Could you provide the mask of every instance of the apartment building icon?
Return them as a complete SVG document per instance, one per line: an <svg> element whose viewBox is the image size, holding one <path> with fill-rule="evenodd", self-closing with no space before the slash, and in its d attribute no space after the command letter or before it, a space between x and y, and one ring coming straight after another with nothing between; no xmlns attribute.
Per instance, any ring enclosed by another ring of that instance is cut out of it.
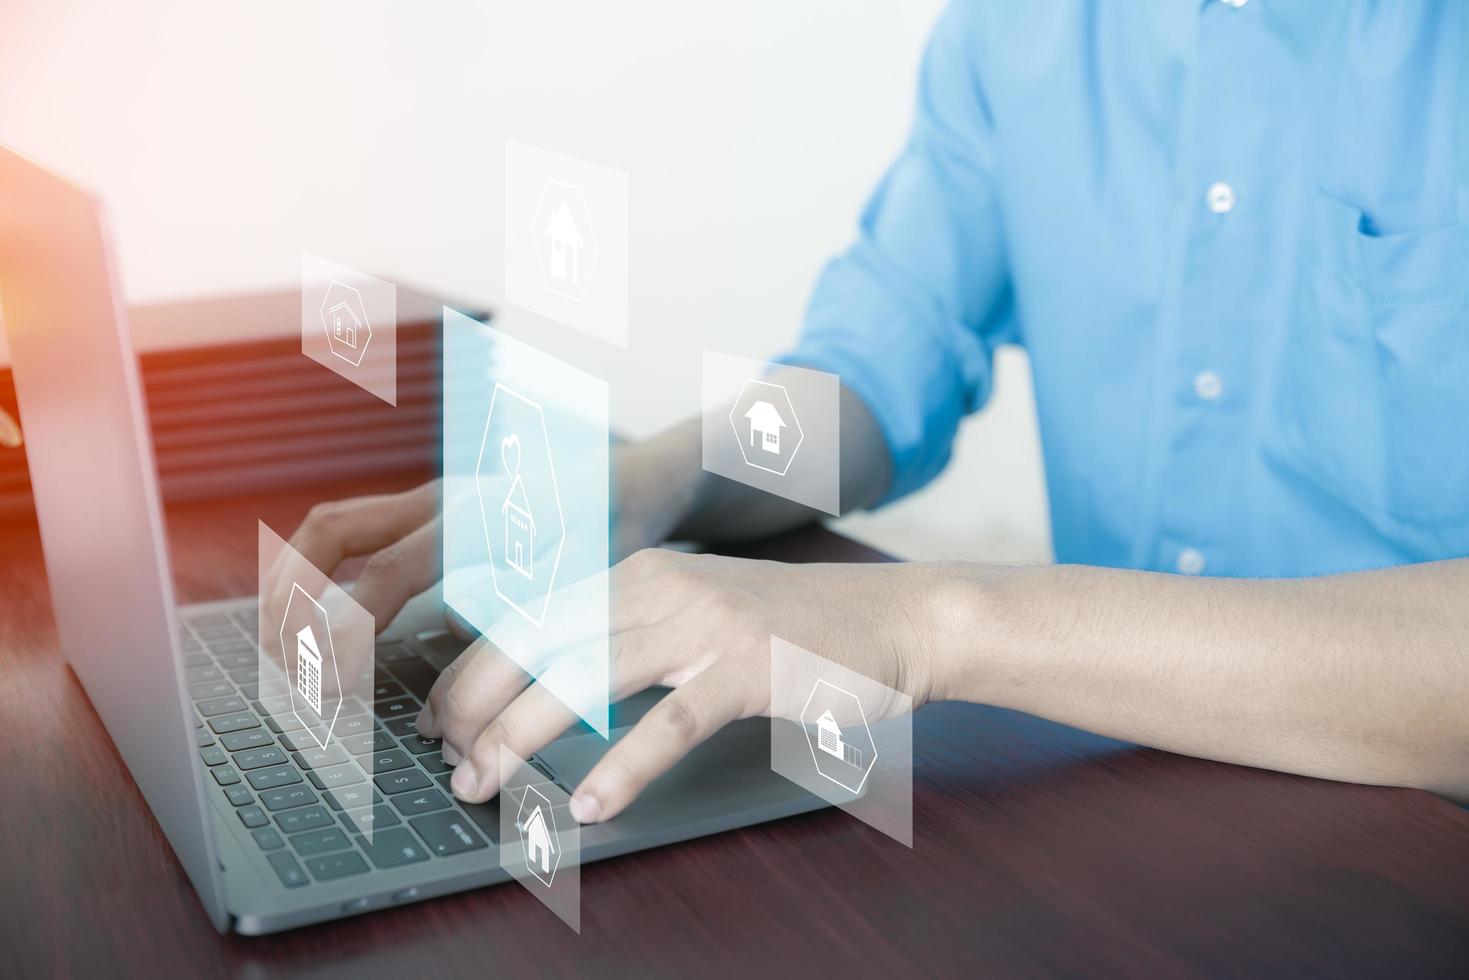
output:
<svg viewBox="0 0 1469 980"><path fill-rule="evenodd" d="M322 675L323 663L319 647L309 624L297 632L297 671L296 688L298 693L319 717L322 713Z"/></svg>

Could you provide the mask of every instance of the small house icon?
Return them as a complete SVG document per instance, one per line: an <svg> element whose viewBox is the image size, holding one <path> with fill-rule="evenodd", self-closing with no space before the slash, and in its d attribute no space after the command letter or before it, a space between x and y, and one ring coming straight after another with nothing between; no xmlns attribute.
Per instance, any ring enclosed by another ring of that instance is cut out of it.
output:
<svg viewBox="0 0 1469 980"><path fill-rule="evenodd" d="M524 836L527 863L538 865L542 873L548 875L552 873L553 846L543 810L540 805L536 805L525 825Z"/></svg>
<svg viewBox="0 0 1469 980"><path fill-rule="evenodd" d="M536 527L520 471L520 444L518 435L511 435L502 439L502 462L513 479L502 504L506 564L529 580L533 580L533 558Z"/></svg>
<svg viewBox="0 0 1469 980"><path fill-rule="evenodd" d="M780 430L787 425L774 406L769 401L757 400L744 414L749 421L749 439L751 448L758 447L769 453L780 454Z"/></svg>
<svg viewBox="0 0 1469 980"><path fill-rule="evenodd" d="M328 314L331 324L332 338L343 343L352 349L356 349L358 332L361 325L361 321L348 302L344 301L338 303L329 310Z"/></svg>
<svg viewBox="0 0 1469 980"><path fill-rule="evenodd" d="M544 231L550 242L551 250L550 270L552 278L576 285L579 281L579 261L584 242L582 235L567 205L564 201L554 211Z"/></svg>

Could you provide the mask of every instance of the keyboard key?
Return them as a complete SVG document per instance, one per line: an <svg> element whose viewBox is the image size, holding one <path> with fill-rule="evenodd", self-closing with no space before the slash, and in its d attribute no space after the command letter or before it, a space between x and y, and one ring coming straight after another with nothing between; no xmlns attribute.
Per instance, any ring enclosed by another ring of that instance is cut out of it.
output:
<svg viewBox="0 0 1469 980"><path fill-rule="evenodd" d="M485 836L492 842L496 844L500 843L500 797L496 796L483 804L466 804L461 801L458 805ZM565 817L569 821L569 812Z"/></svg>
<svg viewBox="0 0 1469 980"><path fill-rule="evenodd" d="M241 652L220 653L215 649L215 661L225 671L237 670L254 666L257 662L258 655L247 642Z"/></svg>
<svg viewBox="0 0 1469 980"><path fill-rule="evenodd" d="M382 773L410 767L412 763L411 758L405 753L400 750L394 750L389 752L379 753L372 756L366 764L374 773Z"/></svg>
<svg viewBox="0 0 1469 980"><path fill-rule="evenodd" d="M440 750L441 740L436 738L424 738L416 734L402 737L402 747L408 750L412 755L419 756Z"/></svg>
<svg viewBox="0 0 1469 980"><path fill-rule="evenodd" d="M249 667L241 668L228 671L228 675L231 681L237 683L254 683L259 681L259 668L257 664L252 663Z"/></svg>
<svg viewBox="0 0 1469 980"><path fill-rule="evenodd" d="M186 670L186 679L189 684L194 684L208 682L217 682L226 680L224 673L214 666L205 666Z"/></svg>
<svg viewBox="0 0 1469 980"><path fill-rule="evenodd" d="M360 785L324 792L323 797L332 808L338 811L354 809L370 805L383 803L384 797L370 786L366 785Z"/></svg>
<svg viewBox="0 0 1469 980"><path fill-rule="evenodd" d="M227 765L211 769L210 771L218 785L226 787L240 782L241 778L238 772L232 767Z"/></svg>
<svg viewBox="0 0 1469 980"><path fill-rule="evenodd" d="M358 833L367 834L378 828L396 825L401 822L395 812L386 805L379 804L372 807L346 811L338 815L343 824Z"/></svg>
<svg viewBox="0 0 1469 980"><path fill-rule="evenodd" d="M236 813L247 828L259 828L267 825L269 821L265 813L259 806L249 805L237 809Z"/></svg>
<svg viewBox="0 0 1469 980"><path fill-rule="evenodd" d="M349 717L366 713L366 709L360 700L353 698L346 698L341 702L341 706L337 717Z"/></svg>
<svg viewBox="0 0 1469 980"><path fill-rule="evenodd" d="M278 850L268 854L268 860L284 886L290 888L303 887L310 881L294 857L288 851Z"/></svg>
<svg viewBox="0 0 1469 980"><path fill-rule="evenodd" d="M354 851L346 851L338 853L309 858L305 862L307 868L314 879L318 881L328 881L348 876L367 872L369 869L364 859Z"/></svg>
<svg viewBox="0 0 1469 980"><path fill-rule="evenodd" d="M228 681L207 681L190 684L188 690L189 695L192 700L198 701L228 696L234 694L234 688Z"/></svg>
<svg viewBox="0 0 1469 980"><path fill-rule="evenodd" d="M212 666L212 660L206 653L198 652L200 648L194 643L192 652L186 652L183 657L183 662L186 669ZM184 650L189 651L189 645L185 643Z"/></svg>
<svg viewBox="0 0 1469 980"><path fill-rule="evenodd" d="M202 729L202 722L196 723L196 747L203 748L209 746L214 745L216 741L212 733L206 729Z"/></svg>
<svg viewBox="0 0 1469 980"><path fill-rule="evenodd" d="M318 799L316 793L304 783L265 791L260 794L260 800L267 810L274 812L315 803Z"/></svg>
<svg viewBox="0 0 1469 980"><path fill-rule="evenodd" d="M301 782L301 776L296 770L287 765L282 765L271 768L255 770L247 774L247 778L257 792Z"/></svg>
<svg viewBox="0 0 1469 980"><path fill-rule="evenodd" d="M333 826L326 829L297 834L289 837L290 844L297 853L304 857L312 856L351 848L352 844L342 830Z"/></svg>
<svg viewBox="0 0 1469 980"><path fill-rule="evenodd" d="M340 745L331 744L325 748L313 747L294 753L292 757L298 766L304 769L318 769L340 764L348 761L349 757Z"/></svg>
<svg viewBox="0 0 1469 980"><path fill-rule="evenodd" d="M452 778L452 771L434 777L435 781L441 786L446 793L452 794L451 780Z"/></svg>
<svg viewBox="0 0 1469 980"><path fill-rule="evenodd" d="M423 840L431 852L441 856L445 856L487 847L485 841L469 822L468 818L452 809L410 819L409 824Z"/></svg>
<svg viewBox="0 0 1469 980"><path fill-rule="evenodd" d="M240 694L247 699L255 700L261 696L262 692L268 695L272 695L285 688L274 682L259 683L255 682L237 683Z"/></svg>
<svg viewBox="0 0 1469 980"><path fill-rule="evenodd" d="M200 750L200 755L206 765L211 767L226 764L230 759L222 748L217 745L211 745Z"/></svg>
<svg viewBox="0 0 1469 980"><path fill-rule="evenodd" d="M430 780L421 772L416 769L408 769L378 774L374 778L375 784L385 793L392 794L410 792L431 787Z"/></svg>
<svg viewBox="0 0 1469 980"><path fill-rule="evenodd" d="M234 764L242 770L250 770L279 765L287 762L287 756L281 748L272 745L262 748L245 750L237 753L233 756Z"/></svg>
<svg viewBox="0 0 1469 980"><path fill-rule="evenodd" d="M313 770L308 773L311 782L320 790L336 789L361 782L365 782L366 778L356 766L349 763L318 770Z"/></svg>
<svg viewBox="0 0 1469 980"><path fill-rule="evenodd" d="M397 743L387 731L378 730L374 732L350 736L342 739L342 744L352 755L361 755L389 751L395 748Z"/></svg>
<svg viewBox="0 0 1469 980"><path fill-rule="evenodd" d="M253 714L242 712L240 713L214 717L209 720L209 727L217 734L224 734L259 727L260 723Z"/></svg>
<svg viewBox="0 0 1469 980"><path fill-rule="evenodd" d="M374 833L371 843L365 838L357 838L358 843L376 868L390 868L428 860L428 854L414 837L404 827L382 829Z"/></svg>
<svg viewBox="0 0 1469 980"><path fill-rule="evenodd" d="M335 826L333 819L325 807L316 805L304 808L288 810L278 814L274 818L281 831L289 835L295 833Z"/></svg>
<svg viewBox="0 0 1469 980"><path fill-rule="evenodd" d="M222 715L232 714L245 711L247 706L244 700L236 696L231 696L197 702L196 707L200 715L207 719Z"/></svg>
<svg viewBox="0 0 1469 980"><path fill-rule="evenodd" d="M225 794L228 801L234 806L239 807L253 802L254 798L249 789L239 783L225 788Z"/></svg>
<svg viewBox="0 0 1469 980"><path fill-rule="evenodd" d="M402 644L397 642L388 642L377 645L375 649L375 660L381 664L396 664L413 660L415 655Z"/></svg>
<svg viewBox="0 0 1469 980"><path fill-rule="evenodd" d="M422 700L426 699L438 677L438 672L427 663L420 659L393 666L394 677L412 694Z"/></svg>
<svg viewBox="0 0 1469 980"><path fill-rule="evenodd" d="M246 749L259 748L273 744L272 736L265 730L258 727L254 729L226 734L220 738L220 742L227 751L238 752Z"/></svg>
<svg viewBox="0 0 1469 980"><path fill-rule="evenodd" d="M392 806L405 816L414 816L446 809L450 806L449 800L435 789L430 788L420 792L403 793L389 798Z"/></svg>
<svg viewBox="0 0 1469 980"><path fill-rule="evenodd" d="M275 695L260 700L253 705L256 711L265 716L282 715L290 716L293 712L293 706L289 694Z"/></svg>
<svg viewBox="0 0 1469 980"><path fill-rule="evenodd" d="M378 717L384 719L389 719L408 716L415 718L421 709L415 698L401 697L381 702L375 703L374 710Z"/></svg>
<svg viewBox="0 0 1469 980"><path fill-rule="evenodd" d="M379 701L402 697L407 693L403 687L394 680L388 679L376 683L372 696L374 701Z"/></svg>
<svg viewBox="0 0 1469 980"><path fill-rule="evenodd" d="M441 752L435 752L424 755L418 757L419 763L432 774L449 773L452 768L448 763L443 760Z"/></svg>
<svg viewBox="0 0 1469 980"><path fill-rule="evenodd" d="M378 730L376 722L370 715L361 714L354 717L339 718L333 730L340 739L356 735L368 733Z"/></svg>
<svg viewBox="0 0 1469 980"><path fill-rule="evenodd" d="M291 752L299 752L320 747L318 741L309 731L304 729L282 734L279 741Z"/></svg>
<svg viewBox="0 0 1469 980"><path fill-rule="evenodd" d="M285 843L275 829L270 827L265 827L252 831L252 836L259 847L263 850L270 851L284 847Z"/></svg>
<svg viewBox="0 0 1469 980"><path fill-rule="evenodd" d="M416 715L401 717L385 721L384 726L393 734L399 737L406 737L416 733Z"/></svg>
<svg viewBox="0 0 1469 980"><path fill-rule="evenodd" d="M304 729L305 725L291 713L283 715L271 715L266 717L266 724L276 735Z"/></svg>

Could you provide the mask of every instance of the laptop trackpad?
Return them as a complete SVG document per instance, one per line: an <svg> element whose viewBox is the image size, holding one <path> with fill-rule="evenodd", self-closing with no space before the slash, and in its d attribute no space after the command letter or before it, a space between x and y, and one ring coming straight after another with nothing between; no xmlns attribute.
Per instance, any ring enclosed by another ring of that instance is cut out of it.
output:
<svg viewBox="0 0 1469 980"><path fill-rule="evenodd" d="M741 720L729 725L703 743L661 777L653 782L626 811L607 824L583 828L583 847L593 847L598 841L633 834L657 838L640 843L642 847L702 835L818 808L826 803L770 770L770 725L791 723L761 717ZM538 756L552 768L563 784L573 789L607 751L610 743L594 733L559 740L538 752ZM616 744L631 728L623 727L612 730L610 744Z"/></svg>

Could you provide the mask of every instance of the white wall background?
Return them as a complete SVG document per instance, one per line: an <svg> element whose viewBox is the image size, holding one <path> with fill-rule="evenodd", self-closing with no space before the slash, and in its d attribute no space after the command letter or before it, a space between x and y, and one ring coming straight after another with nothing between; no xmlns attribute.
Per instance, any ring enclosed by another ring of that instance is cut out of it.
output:
<svg viewBox="0 0 1469 980"><path fill-rule="evenodd" d="M668 0L536 3L474 0L268 0L235 5L163 0L103 5L92 0L0 0L0 139L101 191L111 210L129 302L290 286L304 250L472 303L493 304L502 293L503 140L506 135L628 171L632 186L631 342L626 352L544 325L546 346L607 376L613 385L615 425L646 434L696 409L701 348L767 358L792 343L817 268L849 239L858 208L907 131L918 58L940 0L855 5L849 0L752 0L730 5ZM846 519L847 531L906 556L1044 560L1050 542L1028 369L1020 352L1001 353L995 400L962 431L953 466L928 489L882 511Z"/></svg>

